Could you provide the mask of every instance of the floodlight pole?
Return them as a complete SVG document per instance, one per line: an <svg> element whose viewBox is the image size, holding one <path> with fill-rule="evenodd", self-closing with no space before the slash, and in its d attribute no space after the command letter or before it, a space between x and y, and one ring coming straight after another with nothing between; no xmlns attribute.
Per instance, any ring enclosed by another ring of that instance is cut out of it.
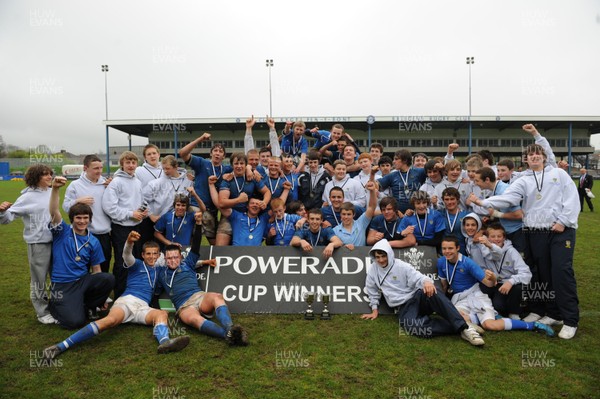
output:
<svg viewBox="0 0 600 399"><path fill-rule="evenodd" d="M269 75L269 115L271 118L273 114L272 111L272 95L271 76L271 68L274 66L273 59L266 59L266 66L268 67Z"/></svg>
<svg viewBox="0 0 600 399"><path fill-rule="evenodd" d="M105 122L108 121L108 106L107 85L107 74L109 70L109 65L101 65L101 71L104 72L105 82ZM106 153L107 161L106 170L108 175L110 176L110 163L109 140L109 129L108 125L105 126L106 130L105 134L106 136Z"/></svg>
<svg viewBox="0 0 600 399"><path fill-rule="evenodd" d="M474 64L474 57L466 57L466 63L468 64L469 68L469 124L468 145L468 151L470 155L472 151L472 128L471 115L472 117L471 108L471 65Z"/></svg>

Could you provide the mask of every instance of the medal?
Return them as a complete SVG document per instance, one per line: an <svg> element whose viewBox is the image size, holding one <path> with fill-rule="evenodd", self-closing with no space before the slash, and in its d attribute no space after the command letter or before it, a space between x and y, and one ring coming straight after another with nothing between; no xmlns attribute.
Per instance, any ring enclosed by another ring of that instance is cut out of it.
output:
<svg viewBox="0 0 600 399"><path fill-rule="evenodd" d="M275 219L275 225L276 229L279 234L281 238L280 245L284 245L284 241L283 240L285 236L286 229L288 224L287 221L287 215L288 214L284 213L282 221L283 221L283 226L280 230L279 226L278 219Z"/></svg>
<svg viewBox="0 0 600 399"><path fill-rule="evenodd" d="M259 218L256 219L256 223L254 226L254 228L251 228L250 217L246 214L248 226L249 233L250 233L248 237L251 241L253 239L253 235L252 232L257 228L260 223L260 222Z"/></svg>
<svg viewBox="0 0 600 399"><path fill-rule="evenodd" d="M82 246L78 246L77 235L71 225L71 229L73 233L73 238L75 243L76 255L73 259L77 262L81 261L81 257L79 256L79 252L85 247L86 247L90 240L90 234L89 230L87 236L87 240Z"/></svg>
<svg viewBox="0 0 600 399"><path fill-rule="evenodd" d="M445 266L446 276L448 283L448 287L446 292L448 296L452 296L454 294L454 290L453 290L451 285L454 279L455 274L458 267L459 260L457 260L456 265L455 263L454 268L451 276L450 276L448 268L448 261L446 258L445 262Z"/></svg>
<svg viewBox="0 0 600 399"><path fill-rule="evenodd" d="M282 240L279 242L280 246L283 246L284 245L284 241Z"/></svg>
<svg viewBox="0 0 600 399"><path fill-rule="evenodd" d="M410 194L409 183L409 177L412 167L407 170L405 179L401 171L398 171L398 173L400 177L404 187L404 192L406 197L408 198Z"/></svg>
<svg viewBox="0 0 600 399"><path fill-rule="evenodd" d="M175 210L173 210L172 217L172 221L171 225L172 229L172 241L175 241L175 239L179 233L181 229L184 224L185 216L186 215L182 216L180 224L177 230L175 232Z"/></svg>
<svg viewBox="0 0 600 399"><path fill-rule="evenodd" d="M427 227L428 215L429 212L427 211L425 215L423 226L421 226L419 215L415 215L416 217L417 224L422 238L424 239L425 237Z"/></svg>
<svg viewBox="0 0 600 399"><path fill-rule="evenodd" d="M545 169L542 169L541 178L539 182L535 171L533 171L533 175L535 180L536 185L536 189L538 192L536 195L536 200L541 200L542 198L541 192L543 188L544 179Z"/></svg>

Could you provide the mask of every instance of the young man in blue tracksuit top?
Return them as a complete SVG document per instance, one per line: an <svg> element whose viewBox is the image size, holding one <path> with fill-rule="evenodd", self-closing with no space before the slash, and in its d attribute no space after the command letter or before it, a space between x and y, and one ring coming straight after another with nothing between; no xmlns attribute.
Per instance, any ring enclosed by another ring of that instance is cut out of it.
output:
<svg viewBox="0 0 600 399"><path fill-rule="evenodd" d="M196 226L192 239L192 245L189 254L183 259L180 247L171 244L165 248L165 257L166 267L161 267L157 272L157 290L164 290L169 294L174 305L177 310L177 316L186 324L198 329L202 333L214 337L224 339L231 345L244 346L248 344L247 332L243 327L233 324L229 310L222 295L218 293L202 291L198 284L196 273L196 267L199 257L200 242L202 238L201 215L197 214L196 219ZM207 319L208 315L214 314L220 325ZM208 261L210 265L215 266L214 262Z"/></svg>
<svg viewBox="0 0 600 399"><path fill-rule="evenodd" d="M61 326L70 329L78 328L86 323L89 309L93 312L99 307L103 306L114 286L115 280L114 276L101 270L100 264L105 260L100 243L91 233L88 228L93 216L91 208L85 204L76 204L71 207L69 212L70 226L63 221L59 208L59 189L66 184L66 177L56 177L53 182L49 205L49 210L51 218L50 227L53 237L53 253L51 277L50 302L50 310L53 316ZM91 267L92 273L88 273Z"/></svg>

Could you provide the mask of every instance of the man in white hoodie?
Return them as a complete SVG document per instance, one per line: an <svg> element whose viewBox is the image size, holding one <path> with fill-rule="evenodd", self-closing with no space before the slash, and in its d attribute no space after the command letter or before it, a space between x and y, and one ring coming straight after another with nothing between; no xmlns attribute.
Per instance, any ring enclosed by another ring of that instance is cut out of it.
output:
<svg viewBox="0 0 600 399"><path fill-rule="evenodd" d="M570 176L563 170L552 166L543 147L537 143L528 146L524 154L530 169L508 187L504 193L484 200L475 200L477 205L499 209L522 204L524 215L523 223L526 241L526 262L532 268L535 296L539 299L545 299L534 314L524 320L535 320L543 313L547 316L539 320L544 324L555 325L564 324L559 334L559 338L568 339L573 338L577 330L579 319L578 297L575 277L573 269L573 259L580 208L576 186ZM525 125L523 130L535 130L531 125Z"/></svg>
<svg viewBox="0 0 600 399"><path fill-rule="evenodd" d="M174 156L168 155L163 158L161 162L163 172L160 178L151 181L147 184L143 185L143 198L148 204L150 218L154 230L154 223L162 216L172 209L175 197L178 194L188 195L187 187L191 187L194 183L188 179L184 169L178 169L178 165Z"/></svg>
<svg viewBox="0 0 600 399"><path fill-rule="evenodd" d="M102 198L107 185L111 181L106 179L102 176L103 164L99 157L95 155L88 155L83 159L84 171L79 179L75 180L67 187L63 203L63 209L67 214L73 205L80 203L85 204L91 207L94 216L87 229L97 238L100 243L105 260L101 265L101 270L105 273L109 271L112 252L110 236L111 225L111 221L102 208Z"/></svg>
<svg viewBox="0 0 600 399"><path fill-rule="evenodd" d="M144 147L143 151L144 163L140 166L136 168L135 173L136 177L142 182L143 186L145 186L153 180L159 179L162 176L163 172L161 163L159 162L160 158L160 150L155 144L149 144Z"/></svg>
<svg viewBox="0 0 600 399"><path fill-rule="evenodd" d="M372 313L364 314L360 318L373 320L378 317L378 308L380 299L383 294L388 305L397 310L401 327L409 334L424 338L460 333L462 338L474 346L484 345L484 341L474 327L468 325L459 312L445 296L439 294L431 279L420 273L407 263L395 258L393 250L387 240L383 239L374 245L369 253L373 261L367 273L365 288L369 297ZM435 311L441 318L429 317Z"/></svg>
<svg viewBox="0 0 600 399"><path fill-rule="evenodd" d="M0 204L0 224L7 224L11 222L17 217L21 217L24 225L23 237L28 247L28 257L31 276L30 289L30 297L39 322L43 324L53 324L57 322L48 310L48 298L46 292L46 277L50 273L52 261L52 235L49 229L50 216L48 209L53 173L52 169L46 165L36 164L29 167L25 174L25 182L27 186L21 193L15 203L5 201Z"/></svg>
<svg viewBox="0 0 600 399"><path fill-rule="evenodd" d="M138 159L135 153L126 151L121 154L119 161L121 168L114 174L113 179L107 187L102 199L102 207L104 211L111 219L111 240L114 252L114 258L113 273L115 277L114 299L116 300L125 290L127 279L127 269L123 267L123 250L129 233L134 230L138 231L140 222L148 216L147 205L143 205L142 183L135 175ZM138 241L134 247L134 255L139 256L142 243Z"/></svg>
<svg viewBox="0 0 600 399"><path fill-rule="evenodd" d="M152 182L160 179L164 174L160 160L160 150L155 144L147 144L143 150L144 163L136 168L135 175L141 182L143 187L147 187ZM145 218L137 228L141 235L140 243L143 243L153 239L154 229L154 222L149 218ZM151 209L148 215L152 214Z"/></svg>

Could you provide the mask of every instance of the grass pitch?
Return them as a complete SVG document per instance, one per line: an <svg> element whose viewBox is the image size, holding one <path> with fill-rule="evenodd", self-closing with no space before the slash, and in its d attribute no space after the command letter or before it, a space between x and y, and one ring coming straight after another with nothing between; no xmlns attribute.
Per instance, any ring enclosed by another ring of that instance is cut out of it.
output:
<svg viewBox="0 0 600 399"><path fill-rule="evenodd" d="M334 315L331 321L305 321L298 315L234 315L234 320L249 329L251 346L243 348L230 348L224 342L204 336L170 317L171 335L190 334L191 344L181 353L158 356L151 327L122 325L64 353L51 364L42 364L41 353L44 348L66 338L71 332L56 326L38 324L29 299L29 274L25 244L22 238L22 221L0 226L0 265L3 277L0 281L1 352L0 397L11 398L308 398L597 398L600 360L600 295L596 287L600 274L597 239L600 235L600 214L587 211L581 214L576 246L575 267L580 301L581 317L579 331L573 340L550 339L538 333L522 332L489 332L485 334L486 345L482 348L474 348L455 335L427 340L407 336L399 331L397 320L392 316L381 317L374 321L362 321L358 316ZM24 182L0 182L0 201L17 199Z"/></svg>

